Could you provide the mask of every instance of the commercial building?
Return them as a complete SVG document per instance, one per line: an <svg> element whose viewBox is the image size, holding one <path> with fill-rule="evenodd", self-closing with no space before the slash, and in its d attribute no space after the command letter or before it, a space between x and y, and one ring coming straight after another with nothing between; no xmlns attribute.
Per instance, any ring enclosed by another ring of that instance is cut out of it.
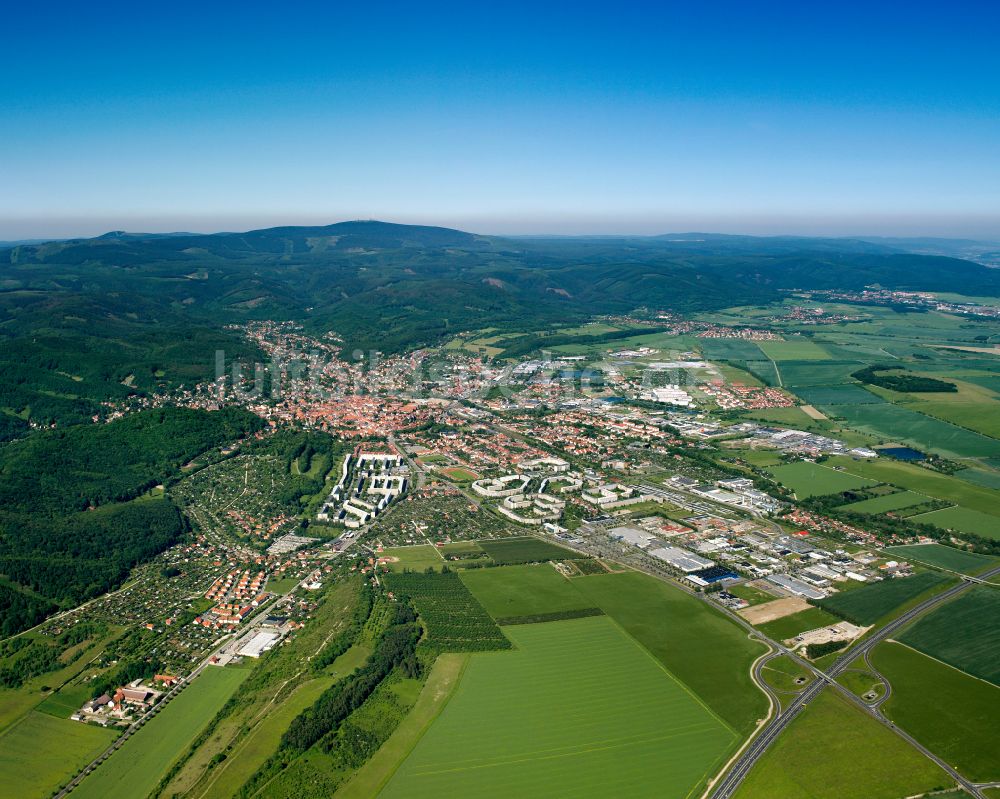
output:
<svg viewBox="0 0 1000 799"><path fill-rule="evenodd" d="M772 574L766 578L771 583L788 591L793 594L809 599L819 599L827 596L824 592L786 574Z"/></svg>
<svg viewBox="0 0 1000 799"><path fill-rule="evenodd" d="M693 572L716 565L714 561L699 556L687 550L677 547L663 547L650 551L651 555L686 573Z"/></svg>
<svg viewBox="0 0 1000 799"><path fill-rule="evenodd" d="M272 632L259 631L237 651L238 655L246 657L258 658L265 652L271 649L280 639L280 634Z"/></svg>

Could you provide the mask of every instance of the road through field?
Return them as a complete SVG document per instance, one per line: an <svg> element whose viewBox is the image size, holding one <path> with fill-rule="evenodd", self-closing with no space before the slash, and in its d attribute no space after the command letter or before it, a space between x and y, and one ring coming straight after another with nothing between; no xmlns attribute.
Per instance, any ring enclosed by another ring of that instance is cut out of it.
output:
<svg viewBox="0 0 1000 799"><path fill-rule="evenodd" d="M940 758L884 717L877 708L873 708L833 679L859 656L866 656L873 647L942 603L963 593L982 579L1000 573L1000 566L980 576L980 580L966 578L963 582L921 603L850 648L825 672L812 668L820 678L808 687L782 712L761 731L723 777L716 782L706 794L711 799L726 799L733 796L752 768L798 713L828 685L834 687L883 724L887 726L949 774L954 780L973 796L984 799L980 788L966 779Z"/></svg>

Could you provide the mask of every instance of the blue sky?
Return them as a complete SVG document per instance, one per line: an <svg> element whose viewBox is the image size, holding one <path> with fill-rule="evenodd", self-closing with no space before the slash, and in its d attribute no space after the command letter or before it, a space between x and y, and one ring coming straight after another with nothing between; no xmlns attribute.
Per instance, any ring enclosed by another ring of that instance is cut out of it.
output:
<svg viewBox="0 0 1000 799"><path fill-rule="evenodd" d="M1000 236L1000 82L994 49L1000 11L985 3L800 3L293 3L22 3L6 9L0 68L0 238L95 234L108 229L204 231L361 218L444 224L485 232L659 232L698 229L730 232Z"/></svg>

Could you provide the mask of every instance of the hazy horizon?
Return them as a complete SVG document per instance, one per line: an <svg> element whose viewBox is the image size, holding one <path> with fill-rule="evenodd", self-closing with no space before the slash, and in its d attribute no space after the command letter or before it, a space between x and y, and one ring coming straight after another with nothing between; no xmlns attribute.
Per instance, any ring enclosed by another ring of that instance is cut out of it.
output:
<svg viewBox="0 0 1000 799"><path fill-rule="evenodd" d="M342 5L307 3L279 11L226 3L175 3L168 14L111 0L98 8L76 4L11 7L0 62L0 181L0 238L6 240L94 235L110 229L212 231L359 218L438 224L497 234L659 233L688 230L801 235L917 235L1000 238L1000 85L995 76L993 33L1000 11L978 4L947 9L919 3L902 8L846 2L832 9L789 2L756 5L721 1L703 6L591 3L505 4L501 10L457 3Z"/></svg>
<svg viewBox="0 0 1000 799"><path fill-rule="evenodd" d="M97 218L18 220L0 219L0 241L49 240L96 237L112 231L155 234L184 232L203 234L234 232L281 226L321 226L355 220L376 220L384 222L447 227L484 235L511 236L646 236L670 234L700 233L728 235L852 238L950 238L1000 242L1000 218L963 216L959 219L896 218L867 215L840 218L812 219L801 217L727 217L646 215L624 218L581 217L549 215L528 219L513 217L488 218L464 216L421 217L398 214L344 214L264 214L204 217L188 216L134 216L122 215Z"/></svg>

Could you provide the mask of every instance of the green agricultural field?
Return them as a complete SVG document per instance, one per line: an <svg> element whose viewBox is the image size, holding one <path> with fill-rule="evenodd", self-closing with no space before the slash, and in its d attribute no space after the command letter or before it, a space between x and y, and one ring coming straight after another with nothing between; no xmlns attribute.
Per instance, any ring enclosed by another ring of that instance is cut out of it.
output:
<svg viewBox="0 0 1000 799"><path fill-rule="evenodd" d="M576 589L575 584L560 574L549 563L543 563L464 571L460 574L461 579L476 598L495 619L546 614L585 609L593 604Z"/></svg>
<svg viewBox="0 0 1000 799"><path fill-rule="evenodd" d="M738 736L609 618L597 617L507 628L518 649L507 653L474 655L455 694L380 794L384 799L459 796L493 797L608 796L654 797L662 799L687 797L720 766Z"/></svg>
<svg viewBox="0 0 1000 799"><path fill-rule="evenodd" d="M781 380L775 362L770 360L749 360L740 362L747 370L765 384L772 386L777 386L781 384Z"/></svg>
<svg viewBox="0 0 1000 799"><path fill-rule="evenodd" d="M888 483L928 496L956 503L961 506L987 513L996 510L998 499L996 491L963 481L954 476L938 473L917 465L885 458L856 460L846 457L833 457L830 462L853 474L876 481Z"/></svg>
<svg viewBox="0 0 1000 799"><path fill-rule="evenodd" d="M809 416L798 406L756 409L745 411L747 418L753 419L781 426L793 427L797 429L808 429L816 425L816 420ZM775 462L780 462L776 457Z"/></svg>
<svg viewBox="0 0 1000 799"><path fill-rule="evenodd" d="M439 571L445 562L435 546L427 544L413 546L386 548L378 555L382 557L399 559L386 564L394 572L400 572L406 570L422 572L429 567Z"/></svg>
<svg viewBox="0 0 1000 799"><path fill-rule="evenodd" d="M813 607L758 626L762 633L777 641L781 641L795 637L803 632L838 623L840 619L820 608Z"/></svg>
<svg viewBox="0 0 1000 799"><path fill-rule="evenodd" d="M829 688L809 703L756 764L735 794L736 799L898 799L952 786L949 776L903 740Z"/></svg>
<svg viewBox="0 0 1000 799"><path fill-rule="evenodd" d="M899 639L910 646L974 676L1000 685L1000 593L997 589L977 585L957 598L939 607L903 632Z"/></svg>
<svg viewBox="0 0 1000 799"><path fill-rule="evenodd" d="M876 647L871 656L873 664L892 684L892 692L883 709L887 716L971 780L977 782L990 782L1000 780L1000 761L997 757L996 734L1000 717L1000 689L932 659L898 643L886 642Z"/></svg>
<svg viewBox="0 0 1000 799"><path fill-rule="evenodd" d="M853 623L863 625L871 625L922 594L941 588L953 581L938 572L926 571L909 577L887 579L845 592L841 592L813 602L818 606Z"/></svg>
<svg viewBox="0 0 1000 799"><path fill-rule="evenodd" d="M939 453L947 457L991 457L1000 456L1000 441L962 428L895 404L885 403L881 404L836 406L836 415L855 428L888 441L901 442L921 449Z"/></svg>
<svg viewBox="0 0 1000 799"><path fill-rule="evenodd" d="M992 471L976 468L970 468L957 472L955 476L964 481L991 489L1000 489L1000 472Z"/></svg>
<svg viewBox="0 0 1000 799"><path fill-rule="evenodd" d="M1000 517L963 507L951 507L910 517L912 521L934 525L941 528L977 534L986 538L1000 539Z"/></svg>
<svg viewBox="0 0 1000 799"><path fill-rule="evenodd" d="M829 406L884 403L885 400L855 383L848 383L840 385L796 386L793 391L806 402L815 406Z"/></svg>
<svg viewBox="0 0 1000 799"><path fill-rule="evenodd" d="M493 561L500 565L509 565L552 560L581 558L585 556L555 544L532 537L522 537L518 538L485 540L479 542L481 547Z"/></svg>
<svg viewBox="0 0 1000 799"><path fill-rule="evenodd" d="M845 491L872 486L873 482L845 472L840 472L823 465L802 461L769 468L766 470L780 483L795 492L796 496L802 499L810 497L839 493Z"/></svg>
<svg viewBox="0 0 1000 799"><path fill-rule="evenodd" d="M32 711L0 735L0 797L7 799L24 799L47 796L71 778L77 770L87 765L115 740L117 732Z"/></svg>
<svg viewBox="0 0 1000 799"><path fill-rule="evenodd" d="M781 371L783 382L786 387L841 385L852 381L850 374L864 367L863 363L859 361L825 361L805 360L803 361L786 361L781 363Z"/></svg>
<svg viewBox="0 0 1000 799"><path fill-rule="evenodd" d="M991 565L1000 565L999 559L985 555L968 552L939 544L890 546L885 550L898 559L921 563L954 571L965 574L974 575L982 571Z"/></svg>
<svg viewBox="0 0 1000 799"><path fill-rule="evenodd" d="M1000 404L994 396L989 399L982 399L977 402L949 402L942 400L934 401L922 399L906 403L907 407L924 414L938 418L955 425L968 428L991 438L1000 438ZM925 396L948 396L939 394Z"/></svg>
<svg viewBox="0 0 1000 799"><path fill-rule="evenodd" d="M840 510L859 513L872 514L880 514L918 505L928 502L931 498L908 491L901 491L841 506Z"/></svg>
<svg viewBox="0 0 1000 799"><path fill-rule="evenodd" d="M826 350L808 339L799 338L785 341L761 341L758 346L768 357L776 361L797 361L830 360L831 356Z"/></svg>
<svg viewBox="0 0 1000 799"><path fill-rule="evenodd" d="M208 667L155 717L139 730L111 757L86 778L73 793L80 799L104 799L111 796L129 797L146 795L153 790L170 766L181 754L250 673L248 669Z"/></svg>
<svg viewBox="0 0 1000 799"><path fill-rule="evenodd" d="M621 573L574 578L573 584L594 605L602 609L652 653L673 674L696 693L725 721L742 734L748 734L767 712L767 699L750 679L750 665L764 650L763 644L749 639L743 629L714 609L677 588L647 575L630 571Z"/></svg>
<svg viewBox="0 0 1000 799"><path fill-rule="evenodd" d="M698 344L704 356L710 360L722 360L743 361L766 360L766 357L756 343L741 339L719 339L707 338L699 340Z"/></svg>
<svg viewBox="0 0 1000 799"><path fill-rule="evenodd" d="M991 392L1000 395L1000 374L990 374L986 375L972 375L962 378L966 381L985 388ZM1000 363L997 363L996 368L1000 371Z"/></svg>
<svg viewBox="0 0 1000 799"><path fill-rule="evenodd" d="M956 382L960 391L953 393L909 394L899 401L908 407L923 413L994 438L1000 437L1000 404L996 396L981 387L952 378L950 382ZM949 380L950 375L946 373L938 376Z"/></svg>

